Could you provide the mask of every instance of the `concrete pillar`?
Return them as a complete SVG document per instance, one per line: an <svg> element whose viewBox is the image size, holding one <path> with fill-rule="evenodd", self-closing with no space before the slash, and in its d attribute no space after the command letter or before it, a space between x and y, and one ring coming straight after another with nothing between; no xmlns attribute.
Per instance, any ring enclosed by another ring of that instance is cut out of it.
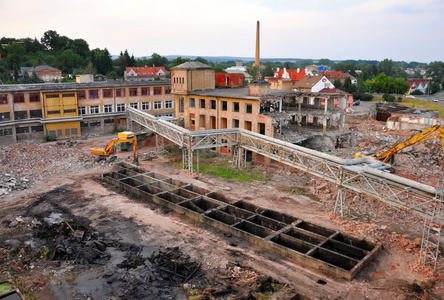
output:
<svg viewBox="0 0 444 300"><path fill-rule="evenodd" d="M327 130L327 112L328 102L328 98L326 98L325 101L324 113L323 124L322 134L325 135Z"/></svg>

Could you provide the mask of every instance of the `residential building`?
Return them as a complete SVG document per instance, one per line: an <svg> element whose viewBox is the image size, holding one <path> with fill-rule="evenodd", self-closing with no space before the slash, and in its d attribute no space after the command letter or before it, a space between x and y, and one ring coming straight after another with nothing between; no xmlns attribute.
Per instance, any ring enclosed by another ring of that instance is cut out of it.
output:
<svg viewBox="0 0 444 300"><path fill-rule="evenodd" d="M242 74L244 79L247 83L250 83L253 79L253 78L250 74L246 72L246 66L243 66L243 62L241 61L236 61L236 65L225 69L225 72L232 74Z"/></svg>
<svg viewBox="0 0 444 300"><path fill-rule="evenodd" d="M311 76L309 75L304 77L293 85L293 90L299 91L303 91L318 92L325 88L334 88L334 85L324 76Z"/></svg>
<svg viewBox="0 0 444 300"><path fill-rule="evenodd" d="M285 69L287 68L280 69L278 68L275 72L273 77L266 77L265 80L271 84L270 87L271 89L282 90L294 90L294 85L303 78L307 75L313 76L312 72L306 69Z"/></svg>
<svg viewBox="0 0 444 300"><path fill-rule="evenodd" d="M239 87L243 87L243 74L239 73L235 73L231 74L229 73L215 73L215 83L216 87L221 88L225 88L229 87L230 88Z"/></svg>
<svg viewBox="0 0 444 300"><path fill-rule="evenodd" d="M405 81L408 82L410 86L409 93L410 94L418 90L425 94L429 85L429 84L433 83L433 79L432 81L425 79L409 79Z"/></svg>
<svg viewBox="0 0 444 300"><path fill-rule="evenodd" d="M103 133L126 127L126 107L133 107L157 116L174 116L174 100L171 91L171 80L158 80L160 81L128 82L117 81L111 82L27 84L13 85L0 85L0 144L11 143L24 140L35 139L42 139L44 135L54 135L60 139L69 138L91 133Z"/></svg>
<svg viewBox="0 0 444 300"><path fill-rule="evenodd" d="M41 79L45 82L61 82L62 78L62 73L59 69L52 67L48 65L41 65L34 68L28 69L27 71L30 77L33 73L34 71L39 77Z"/></svg>
<svg viewBox="0 0 444 300"><path fill-rule="evenodd" d="M150 67L144 66L146 67L127 67L125 72L124 74L125 80L132 81L151 81L157 79L165 79L166 77L166 71L165 67Z"/></svg>

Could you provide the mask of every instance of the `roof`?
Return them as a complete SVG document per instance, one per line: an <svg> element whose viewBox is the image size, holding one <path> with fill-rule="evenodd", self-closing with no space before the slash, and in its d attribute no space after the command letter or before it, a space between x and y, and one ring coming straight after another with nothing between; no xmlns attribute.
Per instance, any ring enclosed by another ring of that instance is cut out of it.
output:
<svg viewBox="0 0 444 300"><path fill-rule="evenodd" d="M294 87L302 87L300 88L307 87L312 87L317 83L324 77L322 76L304 76L300 81L296 83Z"/></svg>
<svg viewBox="0 0 444 300"><path fill-rule="evenodd" d="M162 70L165 74L166 72L165 67L150 67L144 66L146 67L126 67L127 76L129 77L133 77L133 76L134 75L128 75L128 74L132 69L137 75L135 77L147 77L156 76L159 71Z"/></svg>
<svg viewBox="0 0 444 300"><path fill-rule="evenodd" d="M282 77L285 71L288 73L289 77L292 81L298 81L302 79L306 74L306 70L304 69L280 69L280 70L275 72L275 76L277 73L277 78L279 79L283 79Z"/></svg>
<svg viewBox="0 0 444 300"><path fill-rule="evenodd" d="M415 86L419 86L421 84L424 86L429 83L429 80L419 79L409 79L405 81L408 82L410 86L415 85ZM433 83L433 80L432 81Z"/></svg>
<svg viewBox="0 0 444 300"><path fill-rule="evenodd" d="M345 78L347 77L346 74L343 73L339 71L320 71L320 73L324 75L328 78Z"/></svg>
<svg viewBox="0 0 444 300"><path fill-rule="evenodd" d="M57 71L61 71L60 72L62 71L58 69L50 66L48 65L42 65L35 67L28 71L35 71L37 72L45 70Z"/></svg>
<svg viewBox="0 0 444 300"><path fill-rule="evenodd" d="M167 79L166 80L146 81L116 81L108 82L100 81L102 82L79 83L69 82L71 83L49 83L27 84L6 84L0 85L0 93L13 92L36 91L46 92L57 91L79 90L83 89L94 88L113 88L139 86L171 86L171 80Z"/></svg>
<svg viewBox="0 0 444 300"><path fill-rule="evenodd" d="M339 89L335 88L325 88L321 90L320 89L319 93L334 93L346 95L351 95L351 94Z"/></svg>
<svg viewBox="0 0 444 300"><path fill-rule="evenodd" d="M212 67L203 63L196 61L188 61L172 68L170 69L213 69Z"/></svg>

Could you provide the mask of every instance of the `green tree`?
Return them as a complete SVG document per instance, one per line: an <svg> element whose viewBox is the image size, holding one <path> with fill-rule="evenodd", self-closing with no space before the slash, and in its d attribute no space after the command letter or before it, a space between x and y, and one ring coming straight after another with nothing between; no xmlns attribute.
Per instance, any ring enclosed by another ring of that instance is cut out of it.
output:
<svg viewBox="0 0 444 300"><path fill-rule="evenodd" d="M26 52L24 47L21 44L17 43L13 43L6 47L7 55L6 59L9 67L11 70L14 66L15 65L20 66Z"/></svg>
<svg viewBox="0 0 444 300"><path fill-rule="evenodd" d="M41 37L41 42L46 49L46 50L50 51L54 51L59 49L60 47L60 36L56 31L52 30L49 30L44 33L42 39Z"/></svg>
<svg viewBox="0 0 444 300"><path fill-rule="evenodd" d="M210 65L210 64L207 59L200 57L198 57L194 60L200 62L204 64Z"/></svg>
<svg viewBox="0 0 444 300"><path fill-rule="evenodd" d="M273 65L271 61L266 61L265 63L265 67L262 71L262 77L270 77L274 76L274 74Z"/></svg>
<svg viewBox="0 0 444 300"><path fill-rule="evenodd" d="M107 73L112 71L113 69L113 64L110 53L109 52L105 47L104 51L97 48L91 51L91 61L93 64L94 68L98 74L107 74ZM124 71L127 67L123 67L125 68Z"/></svg>
<svg viewBox="0 0 444 300"><path fill-rule="evenodd" d="M393 102L395 100L395 96L391 95L387 93L384 93L382 98L386 101L389 102Z"/></svg>
<svg viewBox="0 0 444 300"><path fill-rule="evenodd" d="M90 55L90 51L88 43L85 40L81 39L76 39L72 41L71 46L72 51L80 56L84 59L88 58Z"/></svg>
<svg viewBox="0 0 444 300"><path fill-rule="evenodd" d="M382 73L386 74L387 76L391 76L393 71L393 61L388 59L384 59L382 62L378 63L377 68L379 74Z"/></svg>
<svg viewBox="0 0 444 300"><path fill-rule="evenodd" d="M134 56L129 56L128 52L126 49L124 53L120 52L120 54L118 60L117 58L119 70L118 68L118 74L119 76L123 76L124 72L125 72L127 67L131 67L136 66L136 62Z"/></svg>
<svg viewBox="0 0 444 300"><path fill-rule="evenodd" d="M322 59L321 58L318 62L318 65L325 66L330 66L334 64L334 62L329 59L325 58Z"/></svg>
<svg viewBox="0 0 444 300"><path fill-rule="evenodd" d="M257 80L259 75L259 67L257 66L251 65L253 66L247 66L246 68L246 72L250 75L252 76L252 80Z"/></svg>
<svg viewBox="0 0 444 300"><path fill-rule="evenodd" d="M24 84L28 84L31 83L31 79L27 71L25 71L21 80L20 79L20 83Z"/></svg>
<svg viewBox="0 0 444 300"><path fill-rule="evenodd" d="M94 67L93 63L90 61L87 65L84 71L84 74L93 74L93 75L97 74L97 72L95 68Z"/></svg>
<svg viewBox="0 0 444 300"><path fill-rule="evenodd" d="M58 66L62 71L64 73L71 73L73 72L73 68L76 68L82 66L84 61L83 60L80 55L77 54L72 51L74 50L69 49L68 50L64 50L61 54L57 56Z"/></svg>
<svg viewBox="0 0 444 300"><path fill-rule="evenodd" d="M189 61L191 60L187 58L181 58L183 57L179 56L177 57L173 60L171 62L169 67L170 69L176 66Z"/></svg>
<svg viewBox="0 0 444 300"><path fill-rule="evenodd" d="M168 67L169 62L167 58L160 55L156 53L153 53L148 61L146 65L149 66L162 67Z"/></svg>
<svg viewBox="0 0 444 300"><path fill-rule="evenodd" d="M44 82L37 74L35 70L32 72L31 81L33 83L42 83Z"/></svg>
<svg viewBox="0 0 444 300"><path fill-rule="evenodd" d="M408 92L410 88L410 85L406 82L404 78L397 78L392 81L393 86L393 92L397 94L404 94Z"/></svg>

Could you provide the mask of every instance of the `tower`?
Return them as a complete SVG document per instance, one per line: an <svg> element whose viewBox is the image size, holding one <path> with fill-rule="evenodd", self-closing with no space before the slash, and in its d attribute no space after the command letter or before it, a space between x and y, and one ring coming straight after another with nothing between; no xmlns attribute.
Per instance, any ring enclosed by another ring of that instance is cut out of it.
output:
<svg viewBox="0 0 444 300"><path fill-rule="evenodd" d="M256 36L256 46L255 59L254 66L259 67L260 65L260 44L259 39L260 41L259 28L259 21L257 21Z"/></svg>

